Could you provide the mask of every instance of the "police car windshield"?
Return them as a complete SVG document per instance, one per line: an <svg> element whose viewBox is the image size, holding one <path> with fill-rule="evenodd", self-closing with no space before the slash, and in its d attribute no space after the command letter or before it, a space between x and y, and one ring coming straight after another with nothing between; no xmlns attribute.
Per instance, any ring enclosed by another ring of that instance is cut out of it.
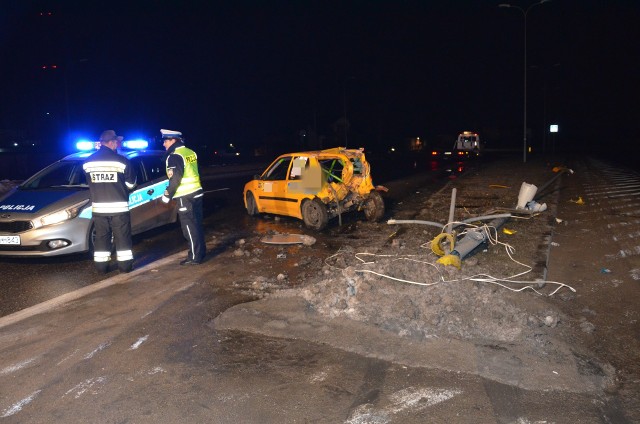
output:
<svg viewBox="0 0 640 424"><path fill-rule="evenodd" d="M86 176L83 170L81 161L60 161L49 166L28 179L20 185L20 189L25 190L52 189L50 188L61 189L71 189L88 188L86 180Z"/></svg>

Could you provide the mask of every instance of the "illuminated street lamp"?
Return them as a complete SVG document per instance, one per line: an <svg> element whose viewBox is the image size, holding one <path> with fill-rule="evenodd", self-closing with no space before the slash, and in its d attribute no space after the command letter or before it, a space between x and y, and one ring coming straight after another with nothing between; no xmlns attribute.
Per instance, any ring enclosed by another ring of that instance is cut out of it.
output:
<svg viewBox="0 0 640 424"><path fill-rule="evenodd" d="M529 6L526 10L518 6L506 3L500 4L497 6L507 8L513 8L522 12L524 19L524 115L523 156L523 162L526 163L527 155L527 17L529 10L538 5L551 1L552 0L541 0Z"/></svg>

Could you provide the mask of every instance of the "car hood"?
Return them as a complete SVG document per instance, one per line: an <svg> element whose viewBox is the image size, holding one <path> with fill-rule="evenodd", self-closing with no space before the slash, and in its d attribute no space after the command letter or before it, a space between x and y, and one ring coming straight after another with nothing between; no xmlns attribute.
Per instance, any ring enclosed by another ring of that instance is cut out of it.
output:
<svg viewBox="0 0 640 424"><path fill-rule="evenodd" d="M45 209L50 210L60 208L89 198L89 192L84 190L80 191L76 190L22 190L16 189L8 193L0 201L0 214L13 213L36 213Z"/></svg>

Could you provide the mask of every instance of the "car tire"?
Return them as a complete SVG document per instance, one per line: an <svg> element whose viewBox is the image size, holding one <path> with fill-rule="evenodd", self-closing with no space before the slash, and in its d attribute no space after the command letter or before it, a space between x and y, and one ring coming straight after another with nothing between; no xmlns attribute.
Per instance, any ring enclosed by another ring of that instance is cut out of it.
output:
<svg viewBox="0 0 640 424"><path fill-rule="evenodd" d="M89 230L87 234L87 248L88 246L87 252L91 259L94 259L96 233L95 224L92 223ZM115 240L112 232L111 239L111 254L114 254L116 250L115 245Z"/></svg>
<svg viewBox="0 0 640 424"><path fill-rule="evenodd" d="M302 205L301 211L304 223L307 228L319 231L325 228L328 222L328 214L326 205L316 198L312 200L306 200Z"/></svg>
<svg viewBox="0 0 640 424"><path fill-rule="evenodd" d="M95 225L92 223L87 234L87 253L90 257L92 259L94 258L95 248L95 240L96 234Z"/></svg>
<svg viewBox="0 0 640 424"><path fill-rule="evenodd" d="M252 192L247 192L246 197L246 207L247 213L251 216L257 216L259 213L257 206L257 204L254 196Z"/></svg>
<svg viewBox="0 0 640 424"><path fill-rule="evenodd" d="M385 208L384 201L381 195L376 191L371 191L368 196L364 203L363 208L365 216L368 221L379 221L383 217L385 212Z"/></svg>

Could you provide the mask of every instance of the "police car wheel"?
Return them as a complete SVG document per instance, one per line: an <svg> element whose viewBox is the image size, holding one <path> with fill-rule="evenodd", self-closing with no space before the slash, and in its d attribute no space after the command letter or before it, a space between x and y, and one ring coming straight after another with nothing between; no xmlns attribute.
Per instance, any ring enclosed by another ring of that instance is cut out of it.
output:
<svg viewBox="0 0 640 424"><path fill-rule="evenodd" d="M88 247L87 251L89 255L93 258L95 250L95 245L96 233L95 226L96 225L92 224L87 235L87 247ZM114 250L115 252L115 243L114 236L112 233L111 238L112 254Z"/></svg>
<svg viewBox="0 0 640 424"><path fill-rule="evenodd" d="M92 224L89 230L87 238L88 253L92 258L95 251L95 243L96 233L95 226L96 225Z"/></svg>

